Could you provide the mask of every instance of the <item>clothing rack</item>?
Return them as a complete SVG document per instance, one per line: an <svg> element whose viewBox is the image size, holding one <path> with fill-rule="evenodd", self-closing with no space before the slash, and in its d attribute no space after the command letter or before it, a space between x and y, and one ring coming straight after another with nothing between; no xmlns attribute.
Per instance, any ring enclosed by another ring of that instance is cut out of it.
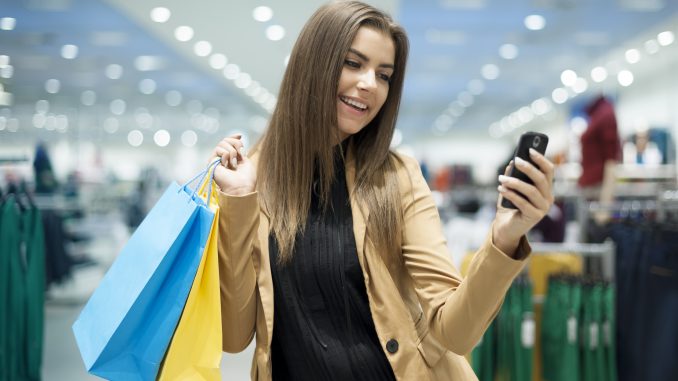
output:
<svg viewBox="0 0 678 381"><path fill-rule="evenodd" d="M594 267L594 263L598 266L601 274L606 280L614 281L614 261L615 245L613 241L609 239L604 242L599 244L593 243L531 243L532 251L532 255L544 255L561 254L566 253L581 256L584 260L584 267L589 268ZM532 299L534 304L543 304L545 295L533 295Z"/></svg>
<svg viewBox="0 0 678 381"><path fill-rule="evenodd" d="M599 244L587 243L531 243L533 254L540 255L548 255L552 253L569 253L584 256L605 256L614 254L615 246L611 240L609 240Z"/></svg>
<svg viewBox="0 0 678 381"><path fill-rule="evenodd" d="M28 156L23 155L25 156L16 156L0 157L0 165L7 165L21 163L29 163L30 161L28 157Z"/></svg>

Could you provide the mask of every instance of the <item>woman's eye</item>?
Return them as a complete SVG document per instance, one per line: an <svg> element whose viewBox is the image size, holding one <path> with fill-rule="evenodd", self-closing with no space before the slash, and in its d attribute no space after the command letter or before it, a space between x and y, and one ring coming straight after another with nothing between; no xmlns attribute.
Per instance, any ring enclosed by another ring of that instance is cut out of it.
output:
<svg viewBox="0 0 678 381"><path fill-rule="evenodd" d="M385 74L380 74L379 77L383 80L387 82L390 82L391 78L389 75Z"/></svg>
<svg viewBox="0 0 678 381"><path fill-rule="evenodd" d="M345 60L344 63L346 65L355 68L359 68L360 66L361 65L357 62L350 60Z"/></svg>

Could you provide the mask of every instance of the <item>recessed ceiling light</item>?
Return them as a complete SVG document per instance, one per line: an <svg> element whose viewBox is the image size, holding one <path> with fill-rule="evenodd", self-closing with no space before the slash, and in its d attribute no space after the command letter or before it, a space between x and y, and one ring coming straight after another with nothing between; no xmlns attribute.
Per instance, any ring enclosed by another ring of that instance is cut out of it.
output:
<svg viewBox="0 0 678 381"><path fill-rule="evenodd" d="M524 25L530 30L540 30L544 28L546 23L545 18L540 15L534 14L527 16L524 20Z"/></svg>
<svg viewBox="0 0 678 381"><path fill-rule="evenodd" d="M500 72L498 66L493 64L485 64L481 69L481 73L484 78L488 80L493 80L497 78L498 78Z"/></svg>
<svg viewBox="0 0 678 381"><path fill-rule="evenodd" d="M149 95L154 93L156 89L157 86L155 81L147 78L142 80L139 83L139 91L144 94Z"/></svg>
<svg viewBox="0 0 678 381"><path fill-rule="evenodd" d="M150 15L151 19L156 22L161 23L167 22L171 16L171 13L169 9L164 7L156 7L151 10Z"/></svg>
<svg viewBox="0 0 678 381"><path fill-rule="evenodd" d="M588 88L588 83L585 78L581 77L577 78L574 85L573 84L573 89L577 94L585 92Z"/></svg>
<svg viewBox="0 0 678 381"><path fill-rule="evenodd" d="M600 66L597 66L591 70L591 77L593 81L598 83L602 82L606 79L608 75L607 71L604 67Z"/></svg>
<svg viewBox="0 0 678 381"><path fill-rule="evenodd" d="M14 29L16 25L16 20L15 18L7 17L2 17L4 18L0 18L0 29L2 30L9 31Z"/></svg>
<svg viewBox="0 0 678 381"><path fill-rule="evenodd" d="M65 59L73 59L77 57L78 53L78 46L71 44L67 44L62 46L61 51L61 56Z"/></svg>
<svg viewBox="0 0 678 381"><path fill-rule="evenodd" d="M110 134L112 134L118 131L119 127L119 122L117 118L113 117L107 117L109 118L105 119L103 127L106 132Z"/></svg>
<svg viewBox="0 0 678 381"><path fill-rule="evenodd" d="M558 88L552 91L552 98L554 102L558 104L562 104L566 102L568 98L568 91L562 88Z"/></svg>
<svg viewBox="0 0 678 381"><path fill-rule="evenodd" d="M109 106L111 112L116 115L120 115L124 114L126 107L126 103L124 100L120 99L116 99L112 101L111 102Z"/></svg>
<svg viewBox="0 0 678 381"><path fill-rule="evenodd" d="M639 62L640 58L640 51L636 49L628 49L625 53L625 55L626 61L632 64Z"/></svg>
<svg viewBox="0 0 678 381"><path fill-rule="evenodd" d="M479 95L483 93L485 89L485 85L483 81L479 79L475 79L470 81L467 87L470 93L474 95Z"/></svg>
<svg viewBox="0 0 678 381"><path fill-rule="evenodd" d="M252 82L251 77L249 74L241 72L236 79L235 82L236 87L243 89L247 88L251 83Z"/></svg>
<svg viewBox="0 0 678 381"><path fill-rule="evenodd" d="M561 74L561 82L566 86L573 86L576 82L577 78L577 74L572 70L567 69L569 70L564 70Z"/></svg>
<svg viewBox="0 0 678 381"><path fill-rule="evenodd" d="M187 26L180 26L175 29L175 37L178 41L185 42L186 42L192 39L194 35L194 31L191 27Z"/></svg>
<svg viewBox="0 0 678 381"><path fill-rule="evenodd" d="M38 113L33 115L32 120L34 127L38 128L42 128L44 127L46 122L46 118L45 114L41 113Z"/></svg>
<svg viewBox="0 0 678 381"><path fill-rule="evenodd" d="M625 87L629 86L633 83L634 79L634 77L631 71L627 70L623 70L618 73L617 78L620 85Z"/></svg>
<svg viewBox="0 0 678 381"><path fill-rule="evenodd" d="M48 79L45 83L45 89L48 93L53 94L55 94L59 92L60 88L60 81L57 79Z"/></svg>
<svg viewBox="0 0 678 381"><path fill-rule="evenodd" d="M227 79L234 80L239 76L240 71L239 67L235 64L232 63L225 66L223 73L224 75Z"/></svg>
<svg viewBox="0 0 678 381"><path fill-rule="evenodd" d="M213 69L220 70L224 68L228 62L227 58L224 54L218 53L211 55L209 61L210 65Z"/></svg>
<svg viewBox="0 0 678 381"><path fill-rule="evenodd" d="M133 130L128 133L128 142L131 146L135 147L139 147L143 142L143 135L141 131L137 130Z"/></svg>
<svg viewBox="0 0 678 381"><path fill-rule="evenodd" d="M667 46L673 43L675 39L674 33L670 31L665 31L658 34L657 39L660 45L663 46Z"/></svg>
<svg viewBox="0 0 678 381"><path fill-rule="evenodd" d="M651 55L654 54L658 52L660 47L658 42L656 40L652 39L645 42L644 45L646 52Z"/></svg>
<svg viewBox="0 0 678 381"><path fill-rule="evenodd" d="M539 116L545 114L550 110L550 106L549 102L545 99L541 98L536 100L531 104L531 108L534 114Z"/></svg>
<svg viewBox="0 0 678 381"><path fill-rule="evenodd" d="M515 59L518 55L518 49L516 45L512 44L503 44L499 49L499 53L502 58L509 60Z"/></svg>
<svg viewBox="0 0 678 381"><path fill-rule="evenodd" d="M105 70L105 75L110 79L120 79L123 73L123 68L121 65L117 64L108 64Z"/></svg>
<svg viewBox="0 0 678 381"><path fill-rule="evenodd" d="M266 22L272 19L273 13L272 9L270 7L264 6L259 6L255 8L254 9L252 15L255 20L261 22Z"/></svg>
<svg viewBox="0 0 678 381"><path fill-rule="evenodd" d="M261 87L259 83L255 81L252 81L245 91L248 96L254 97L258 94L261 89Z"/></svg>
<svg viewBox="0 0 678 381"><path fill-rule="evenodd" d="M193 147L197 142L197 135L194 131L190 130L187 130L182 133L181 138L182 144L187 147Z"/></svg>
<svg viewBox="0 0 678 381"><path fill-rule="evenodd" d="M48 112L50 106L49 101L45 100L38 100L36 103L35 108L37 113L43 113L43 114Z"/></svg>
<svg viewBox="0 0 678 381"><path fill-rule="evenodd" d="M207 41L198 41L194 46L194 50L195 54L201 57L205 57L209 55L211 53L212 49L212 44Z"/></svg>
<svg viewBox="0 0 678 381"><path fill-rule="evenodd" d="M283 27L279 25L272 25L266 28L266 36L269 40L273 41L277 41L281 40L284 36L285 35L285 31Z"/></svg>
<svg viewBox="0 0 678 381"><path fill-rule="evenodd" d="M154 142L160 147L164 147L168 145L171 139L171 135L170 134L167 130L161 129L157 131L156 131L154 135Z"/></svg>

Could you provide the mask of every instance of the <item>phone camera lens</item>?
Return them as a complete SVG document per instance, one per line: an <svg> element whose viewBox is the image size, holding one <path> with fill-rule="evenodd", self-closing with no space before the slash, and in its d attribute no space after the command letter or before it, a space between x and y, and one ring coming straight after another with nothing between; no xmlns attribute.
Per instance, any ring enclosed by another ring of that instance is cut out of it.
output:
<svg viewBox="0 0 678 381"><path fill-rule="evenodd" d="M535 136L533 142L533 147L536 148L540 145L541 141L541 138L539 136Z"/></svg>

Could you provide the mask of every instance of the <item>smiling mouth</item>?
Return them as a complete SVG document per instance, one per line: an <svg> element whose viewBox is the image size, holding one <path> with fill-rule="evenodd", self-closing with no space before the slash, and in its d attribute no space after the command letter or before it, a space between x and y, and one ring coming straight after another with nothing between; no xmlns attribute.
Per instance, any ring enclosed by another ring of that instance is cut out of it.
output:
<svg viewBox="0 0 678 381"><path fill-rule="evenodd" d="M342 102L355 109L359 111L366 111L368 108L368 106L364 104L343 96L338 97Z"/></svg>

